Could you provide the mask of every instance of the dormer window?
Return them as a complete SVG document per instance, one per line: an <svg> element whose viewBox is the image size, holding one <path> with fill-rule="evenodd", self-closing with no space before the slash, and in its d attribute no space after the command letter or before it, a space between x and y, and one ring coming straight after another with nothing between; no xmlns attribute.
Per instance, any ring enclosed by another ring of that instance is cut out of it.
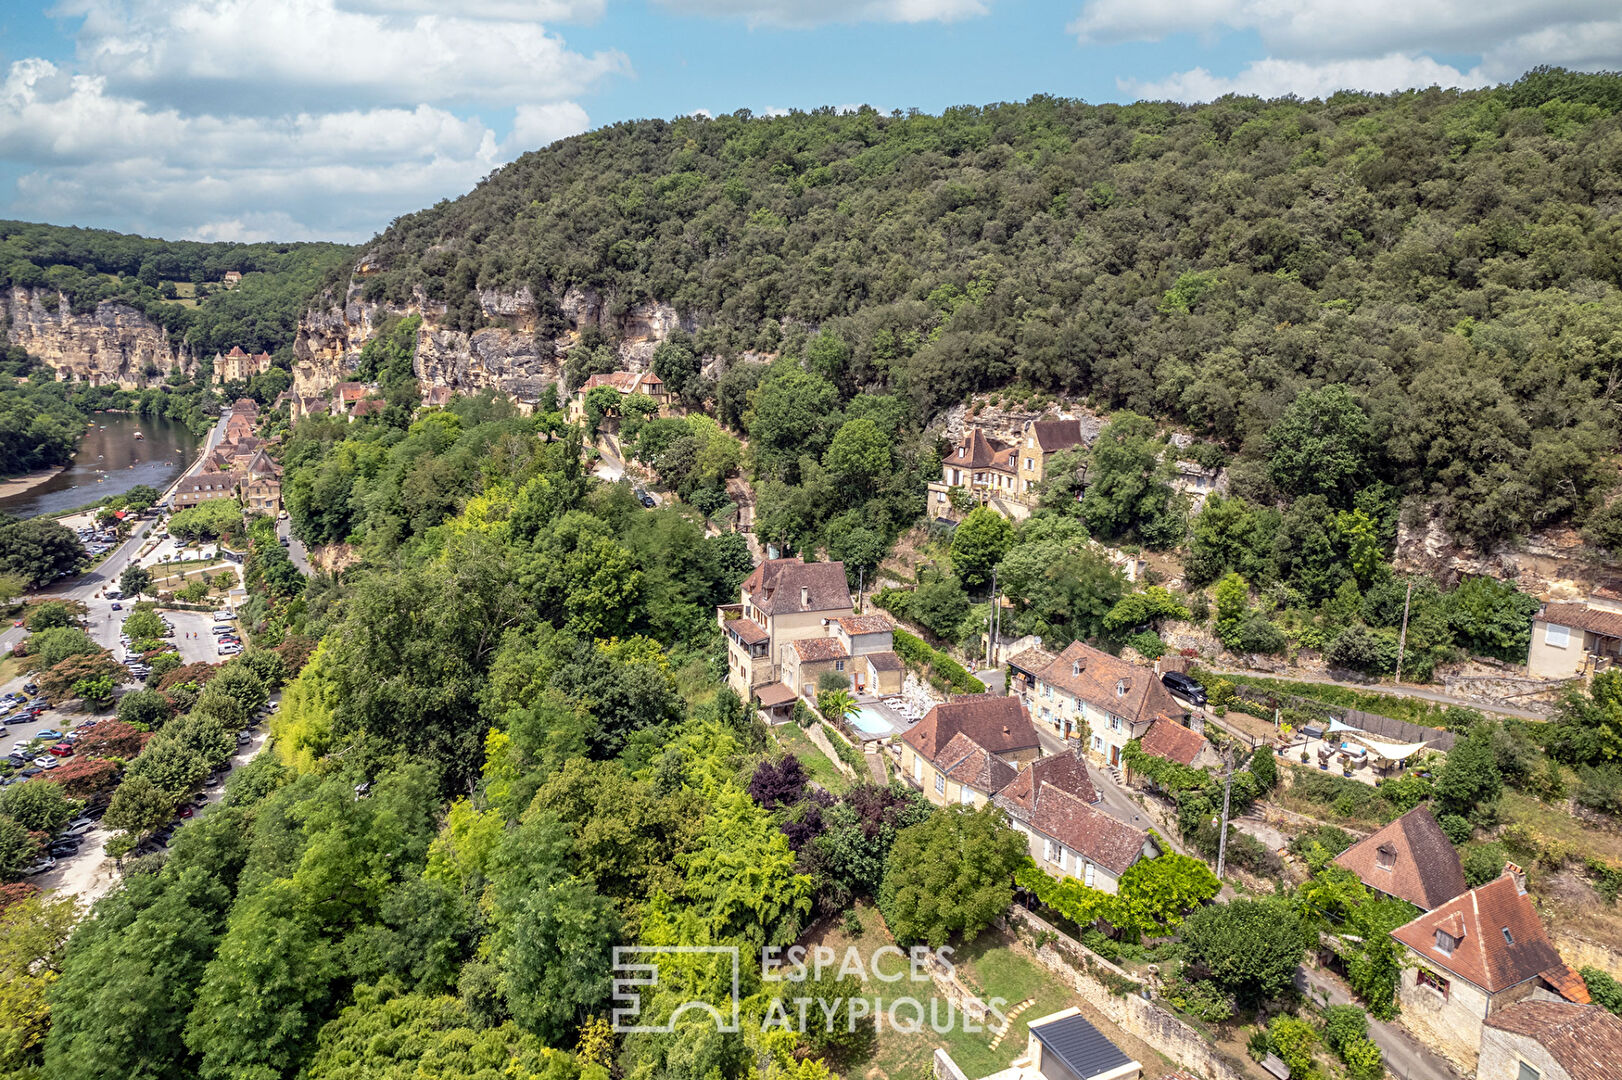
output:
<svg viewBox="0 0 1622 1080"><path fill-rule="evenodd" d="M1072 676L1079 676L1081 672L1081 665L1079 661L1075 661L1072 665Z"/></svg>
<svg viewBox="0 0 1622 1080"><path fill-rule="evenodd" d="M1445 955L1451 955L1458 945L1460 941L1445 930L1437 929L1435 933L1435 947L1437 951Z"/></svg>
<svg viewBox="0 0 1622 1080"><path fill-rule="evenodd" d="M957 450L957 457L962 458L966 456L966 448L961 446Z"/></svg>
<svg viewBox="0 0 1622 1080"><path fill-rule="evenodd" d="M1382 846L1376 850L1376 864L1377 868L1388 871L1393 869L1395 858L1395 849L1389 846Z"/></svg>
<svg viewBox="0 0 1622 1080"><path fill-rule="evenodd" d="M1115 689L1116 696L1119 697L1124 696L1127 690L1127 682L1124 680L1118 680Z"/></svg>

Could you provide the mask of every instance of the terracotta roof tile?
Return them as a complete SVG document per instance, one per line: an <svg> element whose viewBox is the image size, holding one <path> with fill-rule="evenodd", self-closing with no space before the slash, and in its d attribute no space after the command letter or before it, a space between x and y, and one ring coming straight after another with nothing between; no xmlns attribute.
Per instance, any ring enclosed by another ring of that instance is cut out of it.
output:
<svg viewBox="0 0 1622 1080"><path fill-rule="evenodd" d="M1097 803L1099 796L1089 777L1081 752L1077 750L1041 758L1022 769L1013 781L998 794L997 803L1014 818L1027 822L1034 810L1037 798L1044 784L1069 793L1089 803Z"/></svg>
<svg viewBox="0 0 1622 1080"><path fill-rule="evenodd" d="M1046 452L1070 448L1083 444L1085 441L1079 420L1037 420L1030 425L1030 429L1036 440L1038 446Z"/></svg>
<svg viewBox="0 0 1622 1080"><path fill-rule="evenodd" d="M1368 887L1408 901L1425 910L1435 909L1468 890L1459 856L1427 807L1422 805L1403 815L1373 834L1344 851L1334 860L1336 864L1355 873ZM1389 850L1389 860L1383 858L1381 848ZM1389 861L1390 869L1380 867L1384 861Z"/></svg>
<svg viewBox="0 0 1622 1080"><path fill-rule="evenodd" d="M1439 967L1493 994L1536 978L1545 970L1564 964L1545 932L1528 896L1520 890L1516 878L1507 871L1503 876L1467 892L1391 932L1392 936L1418 953L1427 964ZM1436 931L1441 928L1459 941L1450 956L1437 947Z"/></svg>
<svg viewBox="0 0 1622 1080"><path fill-rule="evenodd" d="M792 641L791 646L803 662L828 661L842 659L848 659L849 655L844 646L837 638L812 638Z"/></svg>
<svg viewBox="0 0 1622 1080"><path fill-rule="evenodd" d="M964 733L958 732L943 749L934 763L948 778L976 789L988 795L994 795L1016 777L1016 769Z"/></svg>
<svg viewBox="0 0 1622 1080"><path fill-rule="evenodd" d="M900 657L892 651L880 651L862 654L860 658L865 658L875 671L898 671L904 669L904 664Z"/></svg>
<svg viewBox="0 0 1622 1080"><path fill-rule="evenodd" d="M1046 668L1036 674L1038 680L1133 723L1147 723L1158 716L1179 717L1187 711L1174 700L1151 669L1133 664L1076 641L1068 647Z"/></svg>
<svg viewBox="0 0 1622 1080"><path fill-rule="evenodd" d="M1130 868L1142 854L1148 833L1132 827L1101 811L1074 795L1045 782L1039 788L1035 810L1030 820L1031 827L1118 875Z"/></svg>
<svg viewBox="0 0 1622 1080"><path fill-rule="evenodd" d="M912 728L902 735L903 739L927 760L935 761L939 752L960 732L968 734L974 742L996 754L1003 754L1039 747L1039 741L1023 705L1017 698L992 695L975 695L936 705Z"/></svg>
<svg viewBox="0 0 1622 1080"><path fill-rule="evenodd" d="M1574 628L1611 637L1622 638L1622 614L1589 607L1583 604L1569 603L1547 603L1540 611L1537 618L1547 623Z"/></svg>
<svg viewBox="0 0 1622 1080"><path fill-rule="evenodd" d="M1153 721L1141 739L1140 745L1144 752L1185 765L1191 765L1208 743L1203 736L1169 719L1161 718Z"/></svg>
<svg viewBox="0 0 1622 1080"><path fill-rule="evenodd" d="M766 630L750 619L742 617L726 622L726 628L737 636L739 640L746 644L757 644L767 641L769 637Z"/></svg>
<svg viewBox="0 0 1622 1080"><path fill-rule="evenodd" d="M1002 454L1005 460L1011 447L1007 443L989 438L978 426L965 435L963 441L947 456L946 463L955 467L972 469L989 467L996 463L998 455Z"/></svg>
<svg viewBox="0 0 1622 1080"><path fill-rule="evenodd" d="M1530 1038L1545 1048L1573 1080L1615 1080L1619 1073L1618 1059L1622 1057L1622 1019L1599 1006L1547 1001L1523 1001L1488 1015L1485 1026Z"/></svg>
<svg viewBox="0 0 1622 1080"><path fill-rule="evenodd" d="M781 682L775 682L754 688L753 694L763 707L770 707L785 704L794 700L796 696L793 690Z"/></svg>
<svg viewBox="0 0 1622 1080"><path fill-rule="evenodd" d="M851 596L843 565L839 562L804 563L799 557L766 561L761 564L744 583L743 589L749 596L751 605L771 615L805 611L850 611Z"/></svg>
<svg viewBox="0 0 1622 1080"><path fill-rule="evenodd" d="M868 615L842 617L836 620L847 635L856 635L874 633L893 632L894 624L886 616L872 614Z"/></svg>

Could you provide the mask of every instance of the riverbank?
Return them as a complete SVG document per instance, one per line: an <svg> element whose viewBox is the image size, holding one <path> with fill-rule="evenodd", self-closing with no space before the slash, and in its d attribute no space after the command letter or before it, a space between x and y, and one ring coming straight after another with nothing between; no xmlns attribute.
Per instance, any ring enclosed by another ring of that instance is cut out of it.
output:
<svg viewBox="0 0 1622 1080"><path fill-rule="evenodd" d="M67 465L49 468L20 476L0 480L0 499L22 495L54 478L67 469Z"/></svg>

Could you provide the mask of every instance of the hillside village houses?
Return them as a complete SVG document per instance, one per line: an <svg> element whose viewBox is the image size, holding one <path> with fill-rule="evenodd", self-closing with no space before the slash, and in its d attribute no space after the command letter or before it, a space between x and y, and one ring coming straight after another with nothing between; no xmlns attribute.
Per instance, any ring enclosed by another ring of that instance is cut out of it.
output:
<svg viewBox="0 0 1622 1080"><path fill-rule="evenodd" d="M1407 949L1397 995L1404 1025L1468 1071L1473 1070L1485 1039L1484 1027L1521 1002L1568 1002L1579 1006L1591 1003L1584 980L1564 962L1546 934L1526 890L1524 875L1516 865L1508 863L1502 876L1460 895L1391 932L1391 937Z"/></svg>
<svg viewBox="0 0 1622 1080"><path fill-rule="evenodd" d="M1595 1004L1582 1005L1564 1001L1527 1001L1496 1011L1485 1020L1476 1075L1477 1080L1612 1080L1622 1069L1622 1018Z"/></svg>
<svg viewBox="0 0 1622 1080"><path fill-rule="evenodd" d="M1070 739L1085 740L1085 749L1090 759L1112 767L1119 766L1127 742L1145 738L1156 721L1164 720L1168 730L1157 738L1175 752L1161 755L1181 760L1186 752L1189 759L1184 764L1214 763L1214 754L1202 738L1180 725L1188 711L1175 700L1152 670L1131 663L1077 641L1056 656L1033 647L1010 658L1020 696L1038 722L1057 735ZM1186 731L1197 743L1179 738L1170 728Z"/></svg>
<svg viewBox="0 0 1622 1080"><path fill-rule="evenodd" d="M1101 425L1094 419L1054 419L1025 421L1016 442L1008 442L988 436L979 426L971 428L943 460L941 481L928 484L928 501L930 517L952 519L957 517L951 504L951 492L961 492L977 503L989 503L1007 516L1024 517L1036 503L1051 455L1061 450L1087 446L1096 438Z"/></svg>
<svg viewBox="0 0 1622 1080"><path fill-rule="evenodd" d="M202 468L179 482L173 496L173 507L177 512L214 499L241 496L248 509L276 516L281 510L281 467L267 454L265 442L252 434L258 415L258 405L252 399L242 398L234 403L228 416L223 441L205 458Z"/></svg>
<svg viewBox="0 0 1622 1080"><path fill-rule="evenodd" d="M1366 886L1377 893L1406 901L1425 911L1436 909L1468 890L1457 849L1442 831L1428 806L1421 804L1347 849L1334 859L1335 864L1356 874Z"/></svg>
<svg viewBox="0 0 1622 1080"><path fill-rule="evenodd" d="M611 387L623 396L639 394L650 398L658 404L662 410L670 405L670 397L662 380L650 372L615 371L607 374L593 374L569 396L567 415L570 422L580 422L586 417L586 400L591 391L600 386Z"/></svg>

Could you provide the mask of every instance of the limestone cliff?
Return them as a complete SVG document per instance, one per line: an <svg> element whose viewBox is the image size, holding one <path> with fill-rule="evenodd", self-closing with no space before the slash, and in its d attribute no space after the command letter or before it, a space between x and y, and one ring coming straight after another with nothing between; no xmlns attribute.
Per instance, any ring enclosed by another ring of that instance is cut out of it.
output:
<svg viewBox="0 0 1622 1080"><path fill-rule="evenodd" d="M162 381L177 364L188 374L195 369L195 359L187 348L172 345L167 331L133 307L113 301L102 301L92 313L74 314L66 298L54 290L19 287L10 288L4 295L8 345L20 346L55 370L59 378L82 380L97 384L115 384L131 390Z"/></svg>
<svg viewBox="0 0 1622 1080"><path fill-rule="evenodd" d="M622 361L629 369L645 369L658 345L679 328L691 330L695 325L666 303L619 304L613 295L572 287L558 297L538 299L526 286L512 292L482 289L477 296L486 326L468 333L448 325L446 305L429 300L420 288L405 306L365 301L362 283L373 267L369 256L358 263L342 304L311 308L302 318L295 341L294 391L305 394L321 394L355 370L362 349L387 319L418 314L422 319L416 342L415 375L424 386L446 386L462 392L491 387L522 396L561 378L564 357L587 326L600 326L618 344ZM561 332L542 331L543 320L548 328L562 324ZM543 310L562 316L542 320Z"/></svg>

